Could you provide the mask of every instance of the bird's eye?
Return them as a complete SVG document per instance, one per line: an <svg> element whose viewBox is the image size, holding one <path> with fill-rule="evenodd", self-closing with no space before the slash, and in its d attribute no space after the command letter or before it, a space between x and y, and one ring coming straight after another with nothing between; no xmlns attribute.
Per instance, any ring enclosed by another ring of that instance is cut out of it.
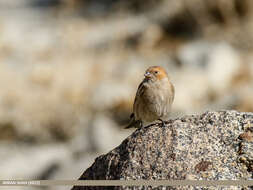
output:
<svg viewBox="0 0 253 190"><path fill-rule="evenodd" d="M158 74L160 72L156 71L155 70L155 74Z"/></svg>

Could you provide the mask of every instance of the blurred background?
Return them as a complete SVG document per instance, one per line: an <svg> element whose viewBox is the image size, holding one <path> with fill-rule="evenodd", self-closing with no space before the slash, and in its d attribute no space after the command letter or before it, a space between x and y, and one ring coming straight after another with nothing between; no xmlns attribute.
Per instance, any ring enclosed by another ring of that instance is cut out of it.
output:
<svg viewBox="0 0 253 190"><path fill-rule="evenodd" d="M158 64L166 68L175 87L176 93L171 119L188 114L195 114L210 110L235 109L247 112L253 111L253 41L253 0L131 0L0 0L0 159L0 179L77 179L94 161L96 157L109 151L120 144L133 130L123 130L128 123L136 90L147 67ZM69 189L69 187L7 187L4 189Z"/></svg>

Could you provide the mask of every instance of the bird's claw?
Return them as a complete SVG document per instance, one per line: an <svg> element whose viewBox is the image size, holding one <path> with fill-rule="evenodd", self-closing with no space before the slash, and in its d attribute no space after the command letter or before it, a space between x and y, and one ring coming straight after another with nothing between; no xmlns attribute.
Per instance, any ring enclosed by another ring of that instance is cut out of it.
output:
<svg viewBox="0 0 253 190"><path fill-rule="evenodd" d="M161 119L158 120L161 121L162 125L162 127L166 127L165 123L166 122Z"/></svg>

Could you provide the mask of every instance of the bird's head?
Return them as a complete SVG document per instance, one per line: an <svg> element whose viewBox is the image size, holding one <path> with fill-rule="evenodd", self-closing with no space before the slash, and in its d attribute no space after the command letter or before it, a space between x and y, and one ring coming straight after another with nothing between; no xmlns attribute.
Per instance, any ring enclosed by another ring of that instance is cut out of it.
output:
<svg viewBox="0 0 253 190"><path fill-rule="evenodd" d="M146 80L149 80L153 82L162 80L168 78L167 72L162 67L158 66L151 66L153 67L149 67L146 71L144 75Z"/></svg>

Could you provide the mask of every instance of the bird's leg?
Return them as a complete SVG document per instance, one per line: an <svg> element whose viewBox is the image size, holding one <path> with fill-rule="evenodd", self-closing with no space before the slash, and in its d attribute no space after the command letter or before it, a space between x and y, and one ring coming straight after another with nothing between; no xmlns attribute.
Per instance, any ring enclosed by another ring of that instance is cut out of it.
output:
<svg viewBox="0 0 253 190"><path fill-rule="evenodd" d="M136 127L138 131L139 130L140 130L144 127L143 122L144 121L138 120L138 127Z"/></svg>
<svg viewBox="0 0 253 190"><path fill-rule="evenodd" d="M143 126L143 121L140 121L140 125L139 123L141 129Z"/></svg>
<svg viewBox="0 0 253 190"><path fill-rule="evenodd" d="M160 121L161 121L163 127L166 127L165 122L161 119L157 119Z"/></svg>

